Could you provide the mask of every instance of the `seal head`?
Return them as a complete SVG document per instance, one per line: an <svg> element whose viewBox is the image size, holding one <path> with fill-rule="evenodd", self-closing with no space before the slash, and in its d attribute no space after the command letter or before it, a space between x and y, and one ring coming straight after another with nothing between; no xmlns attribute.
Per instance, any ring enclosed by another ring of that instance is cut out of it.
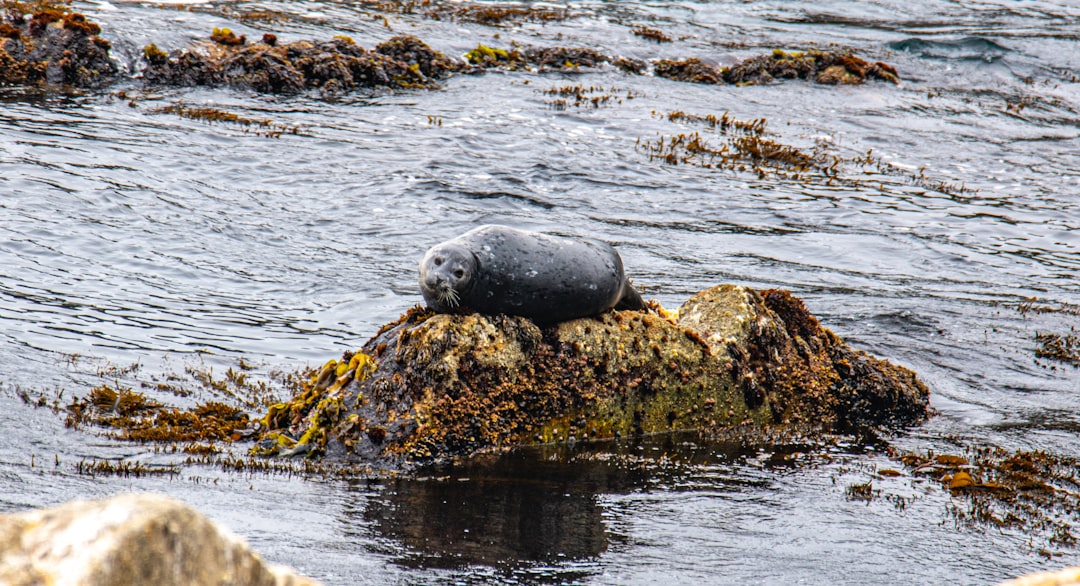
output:
<svg viewBox="0 0 1080 586"><path fill-rule="evenodd" d="M431 248L420 261L420 280L421 292L428 306L438 312L449 312L459 308L462 296L467 296L472 287L478 263L475 255L462 246L448 242Z"/></svg>

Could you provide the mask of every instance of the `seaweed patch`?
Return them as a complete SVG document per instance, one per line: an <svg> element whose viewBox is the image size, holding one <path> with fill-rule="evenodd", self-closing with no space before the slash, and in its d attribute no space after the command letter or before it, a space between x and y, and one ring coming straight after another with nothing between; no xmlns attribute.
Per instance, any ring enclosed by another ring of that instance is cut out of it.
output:
<svg viewBox="0 0 1080 586"><path fill-rule="evenodd" d="M642 25L636 25L631 30L632 34L650 40L660 43L666 43L671 42L674 40L662 31Z"/></svg>
<svg viewBox="0 0 1080 586"><path fill-rule="evenodd" d="M571 107L584 108L598 108L608 105L622 104L624 99L630 100L636 97L632 91L625 91L615 87L606 88L599 86L586 86L577 84L571 85L556 86L540 91L545 95L554 98L544 101L548 106L557 111L565 110Z"/></svg>
<svg viewBox="0 0 1080 586"><path fill-rule="evenodd" d="M1040 358L1051 359L1071 365L1075 367L1080 367L1080 337L1074 334L1036 333L1036 339L1037 347L1034 354Z"/></svg>
<svg viewBox="0 0 1080 586"><path fill-rule="evenodd" d="M1074 529L1080 504L1080 460L1071 456L1056 455L1040 450L1009 450L996 446L966 445L959 454L924 452L891 453L891 457L906 466L914 478L931 480L953 496L947 511L961 526L1001 531L1010 529L1040 539L1042 544L1031 544L1038 553L1048 558L1061 554L1062 549L1074 550L1078 544Z"/></svg>
<svg viewBox="0 0 1080 586"><path fill-rule="evenodd" d="M249 416L237 408L219 402L209 401L188 409L170 408L126 387L114 388L106 384L93 389L85 398L73 400L66 408L68 414L64 424L69 427L78 427L88 423L114 429L109 435L118 439L134 441L188 442L210 440L222 441L241 438L241 429L248 427Z"/></svg>
<svg viewBox="0 0 1080 586"><path fill-rule="evenodd" d="M783 143L768 131L767 119L739 120L728 113L700 115L677 111L664 114L654 111L653 115L680 124L687 124L706 127L708 134L697 131L661 135L653 139L639 137L634 147L650 160L672 165L692 165L710 169L750 172L762 179L772 176L787 180L805 181L814 180L829 185L837 184L859 186L869 181L863 177L868 171L883 175L899 177L911 184L959 198L975 192L962 183L956 184L934 179L927 175L925 167L913 172L885 161L868 150L864 155L842 156L834 152L829 142L820 140L809 149ZM859 169L859 174L844 171Z"/></svg>
<svg viewBox="0 0 1080 586"><path fill-rule="evenodd" d="M742 122L728 114L699 116L678 112L670 112L665 116L672 121L705 124L721 138L719 144L699 132L686 132L650 139L638 139L635 147L652 161L659 161L671 165L694 165L700 167L752 172L763 178L771 173L797 181L810 173L832 178L837 176L840 158L819 150L808 152L769 137L766 131L767 121L763 118Z"/></svg>
<svg viewBox="0 0 1080 586"><path fill-rule="evenodd" d="M154 113L163 113L174 114L183 118L209 123L226 123L240 127L243 131L270 138L278 138L285 134L299 134L299 127L282 124L265 118L252 118L243 116L221 109L209 106L193 106L182 103L176 103L156 109Z"/></svg>

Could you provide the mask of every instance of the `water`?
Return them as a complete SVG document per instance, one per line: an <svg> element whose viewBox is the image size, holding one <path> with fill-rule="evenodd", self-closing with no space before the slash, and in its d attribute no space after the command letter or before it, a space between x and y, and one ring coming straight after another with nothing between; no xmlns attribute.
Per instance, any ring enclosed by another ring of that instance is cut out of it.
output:
<svg viewBox="0 0 1080 586"><path fill-rule="evenodd" d="M1035 357L1036 333L1074 334L1080 320L1075 314L1020 312L1025 299L1050 308L1080 304L1080 146L1079 9L1066 2L573 2L569 21L494 27L394 13L385 22L363 3L212 2L185 7L125 2L82 4L126 66L148 41L175 49L221 25L252 37L271 30L284 41L347 34L367 48L400 32L414 33L448 55L512 42L594 46L641 58L700 56L722 64L771 50L842 46L898 67L904 84L825 87L797 81L762 87L709 87L603 70L581 74L496 73L452 78L438 91L353 94L336 99L261 96L229 89L152 89L123 81L128 99L102 92L79 95L0 94L0 424L0 510L14 510L128 491L159 491L184 499L246 538L266 557L333 584L454 583L991 583L1020 573L1080 563L1080 552L1066 548L1048 561L1025 534L958 525L947 511L956 502L940 488L903 477L874 479L880 498L848 499L846 487L868 481L876 468L897 467L876 443L766 449L686 438L519 452L423 479L345 481L223 472L212 466L182 466L179 475L135 478L77 475L76 463L89 457L168 464L178 457L64 427L62 415L24 404L16 390L75 397L128 364L159 375L199 367L219 374L242 359L257 366L253 376L317 365L359 344L420 299L415 266L426 247L486 222L601 237L617 245L633 278L646 294L673 308L699 289L723 282L792 289L827 326L853 345L915 369L930 387L936 415L926 424L887 440L899 449L956 449L949 439L1074 455L1080 448L1080 369ZM832 185L649 161L634 142L702 129L664 119L672 111L767 119L772 138L809 150L818 143L847 158L867 151L898 168L969 189L945 193L915 186L900 173L880 174L849 164L842 173L854 181ZM215 107L298 130L273 138L158 111L178 102ZM579 83L635 96L600 108L555 109L541 89ZM677 41L661 45L630 34L633 23L660 29ZM270 22L228 16L256 10L279 12Z"/></svg>

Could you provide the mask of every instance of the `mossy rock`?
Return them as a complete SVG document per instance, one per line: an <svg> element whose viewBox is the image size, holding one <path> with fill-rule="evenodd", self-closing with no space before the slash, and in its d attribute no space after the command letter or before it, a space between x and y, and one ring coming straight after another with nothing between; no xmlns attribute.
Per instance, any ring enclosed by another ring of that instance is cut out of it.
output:
<svg viewBox="0 0 1080 586"><path fill-rule="evenodd" d="M586 440L691 429L715 431L808 422L828 431L855 425L894 425L918 422L926 417L928 392L911 371L851 349L808 313L800 300L783 291L758 292L744 287L723 284L694 295L673 315L656 306L650 312L614 311L541 329L524 317L434 314L417 307L384 328L359 351L327 364L291 402L273 407L262 422L265 431L255 450L262 454L325 456L345 461L401 466L468 456L479 451L537 443Z"/></svg>

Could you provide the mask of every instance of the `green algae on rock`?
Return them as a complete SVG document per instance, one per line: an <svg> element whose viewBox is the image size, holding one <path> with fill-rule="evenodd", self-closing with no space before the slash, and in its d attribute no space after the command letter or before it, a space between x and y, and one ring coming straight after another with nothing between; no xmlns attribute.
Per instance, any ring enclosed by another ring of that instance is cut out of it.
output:
<svg viewBox="0 0 1080 586"><path fill-rule="evenodd" d="M757 429L768 425L808 422L829 430L855 425L897 425L918 422L926 417L928 392L910 371L851 349L809 315L798 299L783 291L760 292L726 284L696 294L672 316L657 306L650 312L617 311L541 329L527 319L509 316L437 315L417 307L384 328L359 351L327 364L291 401L271 407L261 422L266 431L254 450L262 454L328 456L347 462L366 462L402 466L466 456L482 451L528 444L597 439L688 429L721 431L742 426Z"/></svg>
<svg viewBox="0 0 1080 586"><path fill-rule="evenodd" d="M109 54L110 42L98 36L101 26L87 20L84 15L71 12L63 5L38 4L33 6L19 2L5 2L0 7L0 85L24 85L43 84L93 88L102 86L112 81L120 70Z"/></svg>
<svg viewBox="0 0 1080 586"><path fill-rule="evenodd" d="M226 28L214 28L207 41L168 53L152 43L143 49L143 79L150 84L219 86L228 85L268 93L295 93L313 88L330 95L356 88L432 88L454 72L478 72L493 68L512 70L566 71L612 65L632 74L646 74L649 64L642 60L608 55L588 47L536 47L503 49L479 45L464 55L464 61L445 57L414 36L401 34L368 51L344 36L324 41L305 40L282 44L274 34L266 34L256 43ZM108 54L110 42L97 36L101 29L82 15L46 5L27 19L24 13L29 5L8 1L0 30L0 84L64 84L82 87L100 87L114 80L120 70ZM896 70L883 62L870 63L851 54L816 51L789 53L778 50L769 55L750 58L726 68L715 67L695 58L676 60L659 59L652 62L656 76L699 83L759 84L782 78L802 78L830 84L850 84L876 78L898 83Z"/></svg>

